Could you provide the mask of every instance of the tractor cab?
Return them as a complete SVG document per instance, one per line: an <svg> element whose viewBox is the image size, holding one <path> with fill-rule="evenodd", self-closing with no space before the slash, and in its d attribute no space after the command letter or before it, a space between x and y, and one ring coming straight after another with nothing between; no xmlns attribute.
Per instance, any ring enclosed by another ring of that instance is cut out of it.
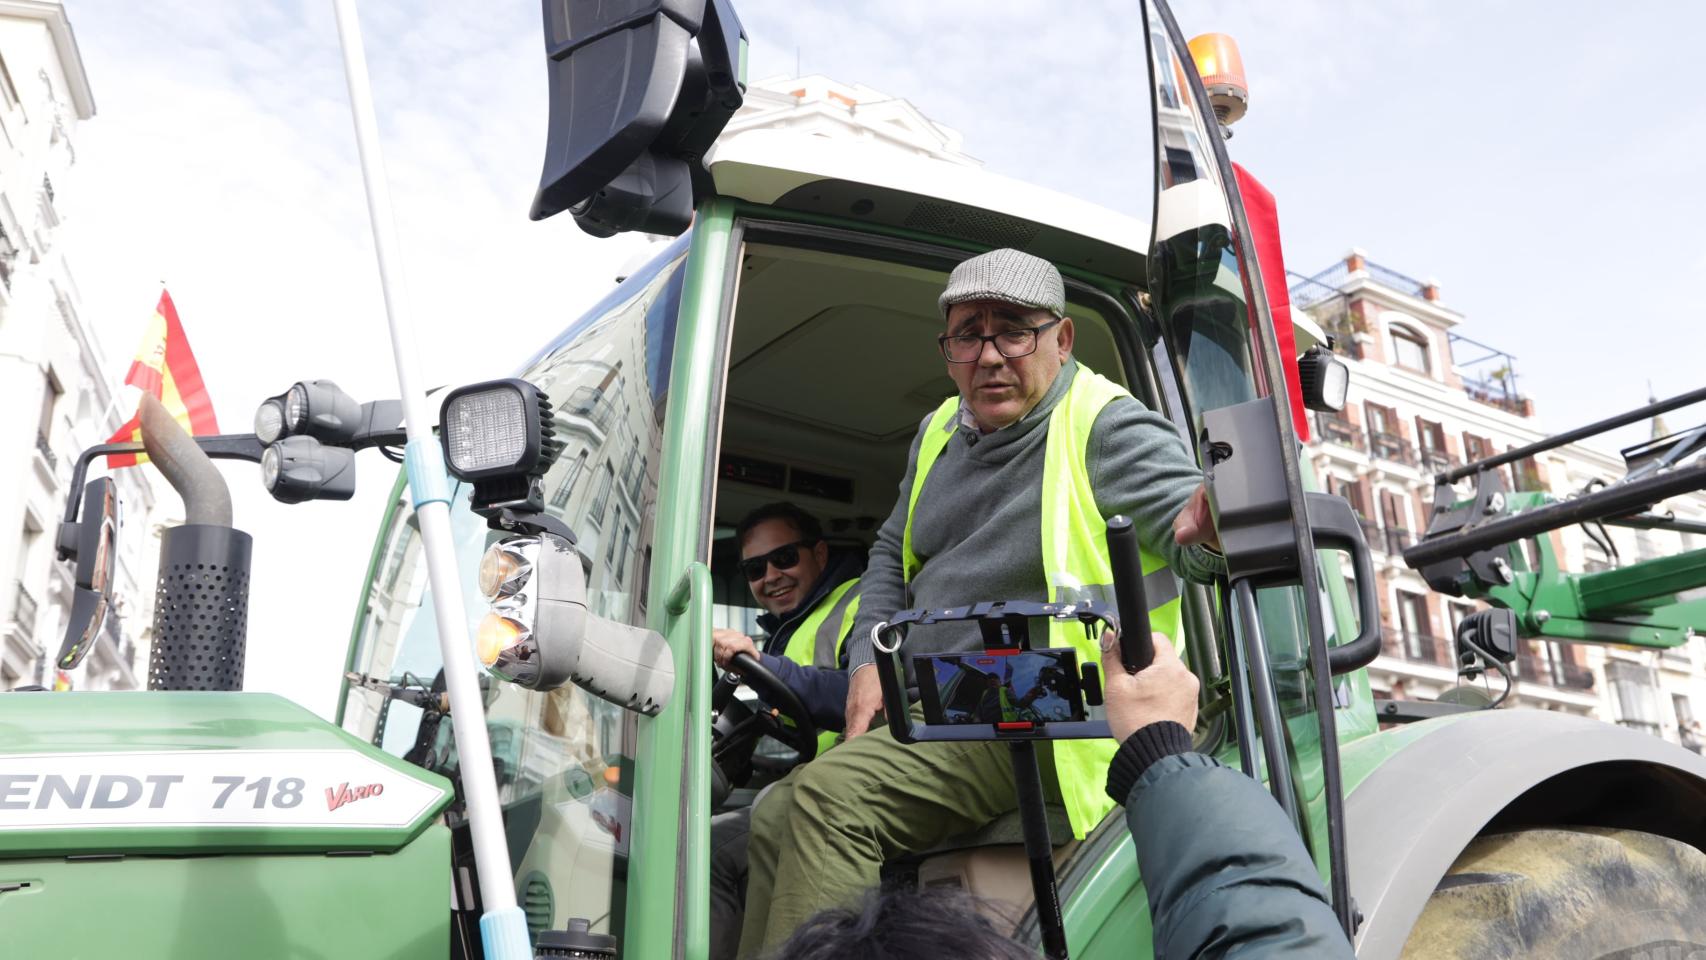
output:
<svg viewBox="0 0 1706 960"><path fill-rule="evenodd" d="M595 181L623 165L557 125L590 125L591 105L553 116L552 148L535 214L563 208L594 233L619 223L681 234L514 372L550 396L563 449L543 478L545 509L574 532L592 614L659 630L670 640L682 689L657 717L638 717L575 685L540 692L493 680L486 704L520 898L535 934L580 916L647 957L704 942L707 818L742 805L802 758L775 738L748 745L742 756L719 755L708 633L717 626L756 634L757 605L738 570L734 526L756 506L787 499L821 519L833 553L857 568L894 505L919 423L956 391L934 339L944 328L936 303L954 265L984 250L1011 246L1055 262L1065 277L1076 359L1167 416L1202 462L1206 413L1254 401L1255 431L1280 428L1264 385L1285 375L1260 366L1264 316L1250 308L1253 260L1235 245L1214 116L1185 97L1183 48L1155 18L1161 244L1151 242L1151 225L1092 204L961 164L876 146L759 128L719 139L690 178L632 176L638 168L674 169L685 148L630 150L629 167L600 192ZM1184 588L1185 649L1205 680L1202 746L1291 786L1320 780L1319 750L1279 727L1312 732L1317 722L1303 623L1325 609L1329 643L1349 643L1359 629L1335 559L1331 568L1311 604L1300 587L1278 583L1253 591L1279 684L1257 692L1233 689L1225 598L1202 586ZM382 531L351 652L351 674L432 686L440 664L419 541L401 488ZM957 885L996 902L1022 933L1032 898L1017 820L1012 817L887 865L890 882ZM455 772L447 725L433 714L356 683L346 691L340 721L348 731L449 774ZM1064 894L1115 862L1127 836L1117 815L1076 841L1058 809L1053 833ZM469 511L459 490L453 514L471 619L486 607L473 577L484 551L503 538ZM569 73L618 54L607 23L584 46L565 39L553 70ZM1374 729L1360 677L1342 689L1343 732ZM1233 695L1264 703L1269 747L1234 720ZM628 27L634 43L667 46L674 22L636 17ZM1126 943L1145 920L1138 911L1095 936ZM699 198L687 225L669 206L690 181ZM459 916L477 917L474 885L457 884Z"/></svg>

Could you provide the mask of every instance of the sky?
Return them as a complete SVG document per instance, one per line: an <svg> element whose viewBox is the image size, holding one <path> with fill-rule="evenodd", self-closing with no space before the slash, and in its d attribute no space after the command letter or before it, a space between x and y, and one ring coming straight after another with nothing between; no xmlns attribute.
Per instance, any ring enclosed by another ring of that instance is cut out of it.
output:
<svg viewBox="0 0 1706 960"><path fill-rule="evenodd" d="M1276 194L1288 267L1311 274L1359 247L1377 263L1441 285L1444 304L1466 315L1462 333L1509 352L1545 428L1562 430L1661 397L1699 387L1706 336L1692 289L1705 274L1706 110L1697 103L1696 38L1706 35L1705 5L1514 2L1263 3L1179 2L1183 32L1230 32L1240 43L1253 95L1228 150ZM99 112L77 131L74 176L63 186L68 258L115 379L121 376L163 282L169 286L213 397L222 430L247 431L256 403L301 378L332 378L360 401L397 395L331 3L67 0ZM538 3L366 2L362 19L425 383L446 384L502 376L600 295L641 240L586 238L566 217L535 224L526 218L542 160L547 100ZM1002 0L864 0L860 3L735 0L752 44L749 77L818 72L910 99L927 115L964 133L964 149L992 170L1148 218L1152 186L1141 24L1135 3ZM355 500L284 507L265 495L253 466L228 465L239 526L256 535L248 682L330 715L362 576L395 468L370 452L361 459Z"/></svg>

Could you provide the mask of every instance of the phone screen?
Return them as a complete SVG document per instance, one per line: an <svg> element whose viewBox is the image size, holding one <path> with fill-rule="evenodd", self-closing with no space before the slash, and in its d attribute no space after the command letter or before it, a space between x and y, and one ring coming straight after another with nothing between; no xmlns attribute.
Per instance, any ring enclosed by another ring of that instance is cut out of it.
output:
<svg viewBox="0 0 1706 960"><path fill-rule="evenodd" d="M1086 719L1075 649L1059 648L1001 653L968 653L919 655L914 658L926 722L937 724L988 724L1002 722L1066 722Z"/></svg>

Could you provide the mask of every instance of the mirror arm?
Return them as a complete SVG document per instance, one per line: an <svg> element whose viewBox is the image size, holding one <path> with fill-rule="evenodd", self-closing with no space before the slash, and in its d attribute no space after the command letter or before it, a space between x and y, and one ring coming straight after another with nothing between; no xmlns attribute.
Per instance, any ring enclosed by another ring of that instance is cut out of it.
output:
<svg viewBox="0 0 1706 960"><path fill-rule="evenodd" d="M76 532L82 493L90 464L98 457L111 454L144 453L144 446L139 441L95 445L83 451L75 462L63 520L56 536L56 550L59 560L72 560L76 558ZM259 463L265 446L252 434L193 437L197 444L211 459L231 459Z"/></svg>

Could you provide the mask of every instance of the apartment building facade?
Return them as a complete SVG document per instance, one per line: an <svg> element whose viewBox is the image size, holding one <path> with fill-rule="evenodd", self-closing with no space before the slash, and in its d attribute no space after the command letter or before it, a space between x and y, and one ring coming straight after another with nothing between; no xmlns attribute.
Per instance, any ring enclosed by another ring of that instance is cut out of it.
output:
<svg viewBox="0 0 1706 960"><path fill-rule="evenodd" d="M154 570L145 568L151 555L155 495L143 469L114 470L121 506L114 608L90 653L77 669L62 674L49 663L61 645L74 591L73 565L56 558L55 543L77 453L110 437L128 416L91 328L81 316L78 283L60 246L61 232L74 193L75 139L78 124L94 116L95 106L70 24L59 2L0 0L0 411L0 474L10 481L0 485L0 690L33 685L64 689L130 689L143 685L154 596Z"/></svg>
<svg viewBox="0 0 1706 960"><path fill-rule="evenodd" d="M1535 417L1534 401L1521 390L1514 357L1465 334L1465 317L1443 303L1438 285L1385 268L1357 250L1314 276L1291 275L1291 299L1336 340L1335 348L1350 368L1349 402L1339 415L1317 414L1308 455L1325 489L1349 500L1363 521L1365 536L1375 555L1385 634L1383 653L1370 668L1371 683L1380 695L1429 700L1459 684L1453 639L1458 622L1485 604L1433 593L1400 556L1428 526L1436 472L1536 442L1547 435ZM1523 705L1601 717L1699 748L1696 705L1706 706L1701 642L1661 653L1529 639L1520 643L1511 700ZM1706 546L1706 537L1656 531L1564 529L1549 534L1566 570L1590 570ZM1559 499L1624 474L1624 461L1614 453L1578 442L1502 468L1507 490L1544 492ZM1665 505L1683 519L1706 519L1706 496L1696 494ZM1492 676L1490 692L1497 696L1503 682Z"/></svg>

